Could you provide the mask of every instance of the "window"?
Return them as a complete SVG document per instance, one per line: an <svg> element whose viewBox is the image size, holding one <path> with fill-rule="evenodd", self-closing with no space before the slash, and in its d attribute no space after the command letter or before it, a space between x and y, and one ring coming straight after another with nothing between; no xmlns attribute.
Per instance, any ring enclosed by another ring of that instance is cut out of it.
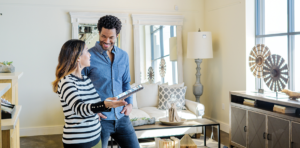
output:
<svg viewBox="0 0 300 148"><path fill-rule="evenodd" d="M296 91L300 91L300 9L300 0L256 0L256 44L264 44L270 48L271 54L277 54L283 57L288 65L289 69L289 81L286 88ZM259 83L263 85L262 88L266 91L270 91L263 81L262 79Z"/></svg>
<svg viewBox="0 0 300 148"><path fill-rule="evenodd" d="M170 61L169 57L170 55L169 43L169 39L176 36L176 26L166 26L152 25L151 27L150 25L151 43L151 66L153 67L155 75L155 82L161 81L160 82L164 83L168 82L170 84L176 84L178 80L177 77L177 62L175 61ZM161 59L165 59L166 63L166 73L164 78L161 78L161 77L159 73L159 67L161 60Z"/></svg>

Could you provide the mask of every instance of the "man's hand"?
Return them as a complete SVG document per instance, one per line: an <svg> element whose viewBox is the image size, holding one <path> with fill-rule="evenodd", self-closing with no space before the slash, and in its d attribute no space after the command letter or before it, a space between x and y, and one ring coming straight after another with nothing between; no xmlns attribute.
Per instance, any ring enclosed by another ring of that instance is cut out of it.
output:
<svg viewBox="0 0 300 148"><path fill-rule="evenodd" d="M123 115L123 113L128 116L129 116L130 112L131 114L132 108L132 104L129 104L125 106L121 112Z"/></svg>
<svg viewBox="0 0 300 148"><path fill-rule="evenodd" d="M102 117L104 119L108 118L101 113L98 113L99 119L100 122Z"/></svg>

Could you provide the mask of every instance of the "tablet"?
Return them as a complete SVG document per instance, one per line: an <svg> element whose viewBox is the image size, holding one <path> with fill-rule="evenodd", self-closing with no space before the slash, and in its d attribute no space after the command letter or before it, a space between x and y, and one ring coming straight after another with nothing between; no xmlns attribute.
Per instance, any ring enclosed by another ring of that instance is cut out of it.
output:
<svg viewBox="0 0 300 148"><path fill-rule="evenodd" d="M120 94L116 96L115 96L119 102L120 99L121 100L125 99L135 93L143 89L143 87L140 83L140 85L138 85ZM107 100L107 99L104 101L110 101L112 100Z"/></svg>

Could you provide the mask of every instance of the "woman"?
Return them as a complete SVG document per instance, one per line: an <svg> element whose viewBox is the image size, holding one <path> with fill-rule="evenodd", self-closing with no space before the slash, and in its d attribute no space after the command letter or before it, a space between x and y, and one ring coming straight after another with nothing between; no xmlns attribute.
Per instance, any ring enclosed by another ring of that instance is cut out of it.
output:
<svg viewBox="0 0 300 148"><path fill-rule="evenodd" d="M110 108L113 108L126 105L127 104L124 100L120 101L117 101L116 98L106 98L114 101L102 101L96 91L90 79L85 76L81 75L81 72L84 67L90 66L90 54L87 47L83 41L79 40L68 40L62 47L59 56L58 61L58 65L56 69L56 79L53 83L53 91L59 95L65 117L65 123L62 142L65 148L101 148L101 143L100 139L101 127L97 113L101 112L110 111Z"/></svg>

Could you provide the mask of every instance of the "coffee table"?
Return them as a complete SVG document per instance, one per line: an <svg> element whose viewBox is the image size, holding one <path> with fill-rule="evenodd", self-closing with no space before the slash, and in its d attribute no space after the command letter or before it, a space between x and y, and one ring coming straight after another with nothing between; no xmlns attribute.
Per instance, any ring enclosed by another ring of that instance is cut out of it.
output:
<svg viewBox="0 0 300 148"><path fill-rule="evenodd" d="M148 125L138 126L134 127L135 131L151 130L164 129L176 128L191 127L198 127L203 126L204 128L203 133L204 131L204 146L206 146L206 126L218 126L218 148L220 148L220 123L204 118L200 119L196 119L188 120L184 123L181 125L175 125L177 126L169 125L164 125L160 123L162 122L156 122L156 123L152 125ZM111 142L111 148L113 148L113 142Z"/></svg>

